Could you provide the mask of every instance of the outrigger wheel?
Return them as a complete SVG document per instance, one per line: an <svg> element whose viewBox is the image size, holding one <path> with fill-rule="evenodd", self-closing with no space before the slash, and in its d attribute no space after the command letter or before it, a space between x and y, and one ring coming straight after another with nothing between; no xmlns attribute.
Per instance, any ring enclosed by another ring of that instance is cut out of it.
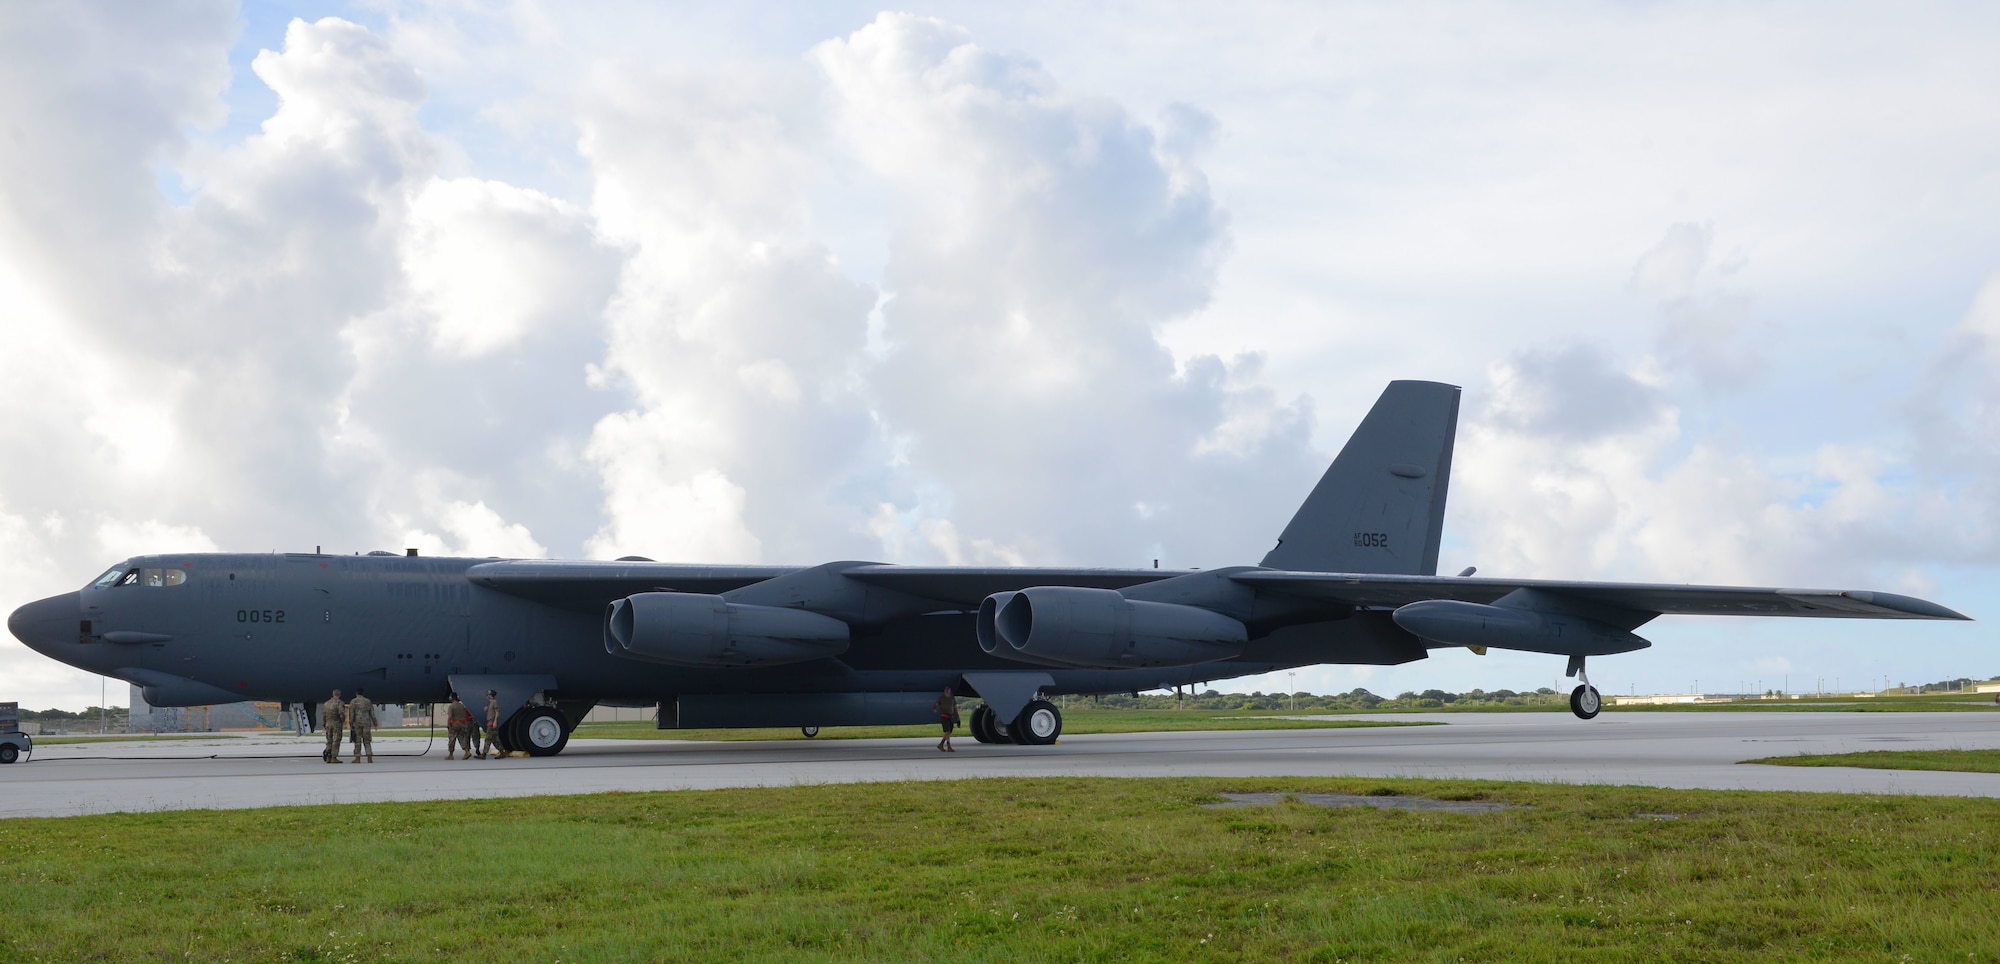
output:
<svg viewBox="0 0 2000 964"><path fill-rule="evenodd" d="M1574 715L1581 719L1588 720L1594 718L1602 708L1601 694L1589 683L1585 667L1585 657L1581 655L1571 655L1565 675L1577 678L1580 684L1573 689L1570 695L1570 707Z"/></svg>
<svg viewBox="0 0 2000 964"><path fill-rule="evenodd" d="M1570 695L1570 706L1575 716L1586 720L1594 718L1601 711L1602 701L1599 692L1587 683L1576 686Z"/></svg>

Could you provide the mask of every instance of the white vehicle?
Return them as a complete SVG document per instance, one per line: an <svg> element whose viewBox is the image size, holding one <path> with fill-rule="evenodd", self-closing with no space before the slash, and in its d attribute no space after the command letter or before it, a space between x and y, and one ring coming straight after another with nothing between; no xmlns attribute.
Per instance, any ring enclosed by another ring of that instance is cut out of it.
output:
<svg viewBox="0 0 2000 964"><path fill-rule="evenodd" d="M18 705L11 703L0 703L0 764L13 764L25 753L32 750L32 739L26 734L19 732L18 721Z"/></svg>

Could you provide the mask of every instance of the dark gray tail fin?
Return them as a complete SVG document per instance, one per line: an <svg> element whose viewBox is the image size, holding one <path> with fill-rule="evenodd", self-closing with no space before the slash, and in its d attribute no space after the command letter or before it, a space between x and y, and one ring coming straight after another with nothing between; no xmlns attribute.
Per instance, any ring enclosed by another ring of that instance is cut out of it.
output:
<svg viewBox="0 0 2000 964"><path fill-rule="evenodd" d="M1435 382L1393 381L1389 385L1280 536L1278 545L1261 561L1266 568L1304 571L1428 575L1436 573L1461 389Z"/></svg>

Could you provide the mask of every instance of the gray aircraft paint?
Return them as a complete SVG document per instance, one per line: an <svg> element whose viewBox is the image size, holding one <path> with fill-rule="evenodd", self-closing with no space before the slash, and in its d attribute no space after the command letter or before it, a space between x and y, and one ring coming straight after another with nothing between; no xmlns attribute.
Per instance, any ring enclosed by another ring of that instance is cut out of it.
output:
<svg viewBox="0 0 2000 964"><path fill-rule="evenodd" d="M9 617L9 630L33 649L73 666L140 684L151 705L176 706L258 699L311 703L363 685L377 702L442 702L455 687L477 711L487 688L498 690L512 720L554 712L524 706L548 703L572 723L593 703L661 706L661 725L823 725L930 722L930 701L945 688L982 697L1006 720L1040 695L1123 692L1197 684L1321 663L1394 664L1419 659L1437 645L1489 645L1569 656L1573 676L1585 657L1650 645L1627 631L1662 613L1964 620L1934 603L1885 593L1436 577L1459 389L1430 382L1391 383L1260 566L1177 573L1150 569L911 567L852 561L793 567L301 554L170 554L135 557L112 571L140 573L133 585L96 585L22 606ZM974 615L989 596L1039 587L1114 589L1133 603L1189 607L1209 626L1217 614L1243 623L1247 640L1237 657L1193 664L1140 667L1033 665L988 655L979 648ZM607 609L619 599L656 591L718 596L729 605L807 610L848 623L849 646L835 656L773 666L692 668L620 656L605 644ZM146 585L153 570L181 572L180 585Z"/></svg>
<svg viewBox="0 0 2000 964"><path fill-rule="evenodd" d="M1432 575L1436 572L1454 442L1460 393L1455 387L1420 381L1392 381L1260 564L1263 568L1300 571L1382 573Z"/></svg>

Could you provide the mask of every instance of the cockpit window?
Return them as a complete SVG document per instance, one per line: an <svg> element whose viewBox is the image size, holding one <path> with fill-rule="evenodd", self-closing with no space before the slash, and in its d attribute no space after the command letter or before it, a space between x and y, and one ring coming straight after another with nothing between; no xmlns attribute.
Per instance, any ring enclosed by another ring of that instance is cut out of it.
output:
<svg viewBox="0 0 2000 964"><path fill-rule="evenodd" d="M93 588L105 588L119 586L137 585L141 577L141 570L137 568L127 569L121 566L108 571L91 584Z"/></svg>
<svg viewBox="0 0 2000 964"><path fill-rule="evenodd" d="M188 581L189 573L182 569L162 567L128 568L121 566L110 570L91 583L92 588L103 588L142 585L150 587L170 587L183 585Z"/></svg>

